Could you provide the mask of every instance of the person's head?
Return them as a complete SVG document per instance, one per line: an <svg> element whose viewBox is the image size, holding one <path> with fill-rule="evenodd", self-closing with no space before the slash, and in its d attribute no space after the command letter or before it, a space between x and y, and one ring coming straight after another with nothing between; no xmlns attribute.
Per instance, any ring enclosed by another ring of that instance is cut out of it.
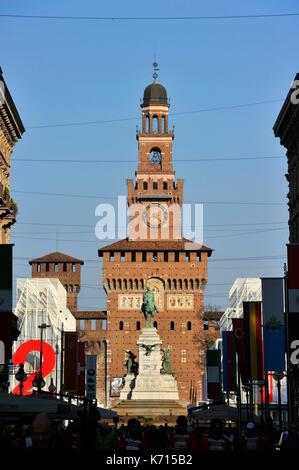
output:
<svg viewBox="0 0 299 470"><path fill-rule="evenodd" d="M132 418L128 420L128 422L127 427L130 435L137 438L140 434L140 428L141 430L140 421L134 418Z"/></svg>
<svg viewBox="0 0 299 470"><path fill-rule="evenodd" d="M186 416L181 415L177 417L176 421L177 427L182 428L186 428L188 424L188 421Z"/></svg>
<svg viewBox="0 0 299 470"><path fill-rule="evenodd" d="M246 426L246 433L248 437L251 437L255 436L256 432L256 427L254 423L252 422L248 422Z"/></svg>
<svg viewBox="0 0 299 470"><path fill-rule="evenodd" d="M41 413L37 415L36 415L32 422L32 432L33 438L35 445L39 448L43 448L47 447L47 446L49 439L51 428L51 422L47 413Z"/></svg>
<svg viewBox="0 0 299 470"><path fill-rule="evenodd" d="M217 418L215 418L211 421L210 428L210 434L214 436L216 438L220 438L223 434L223 424L221 420Z"/></svg>
<svg viewBox="0 0 299 470"><path fill-rule="evenodd" d="M297 440L299 439L298 434L298 433L297 429L295 425L291 425L289 431L289 438L292 439Z"/></svg>

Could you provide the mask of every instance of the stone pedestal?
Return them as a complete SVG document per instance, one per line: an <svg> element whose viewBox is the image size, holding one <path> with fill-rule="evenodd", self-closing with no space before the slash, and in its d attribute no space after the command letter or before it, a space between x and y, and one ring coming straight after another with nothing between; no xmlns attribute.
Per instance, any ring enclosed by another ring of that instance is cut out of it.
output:
<svg viewBox="0 0 299 470"><path fill-rule="evenodd" d="M177 382L173 374L167 374L162 372L161 347L162 342L156 328L143 328L137 342L139 350L139 370L138 375L128 374L125 379L125 384L121 392L120 401L114 408L121 416L141 416L147 417L170 416L177 416L180 414L187 414L187 402L179 400Z"/></svg>
<svg viewBox="0 0 299 470"><path fill-rule="evenodd" d="M132 400L143 399L150 400L154 399L165 400L179 400L176 378L171 374L165 374L161 373L162 364L161 359L161 346L162 342L157 332L156 328L144 328L141 331L137 344L139 348L139 373L136 379L136 383L132 393Z"/></svg>

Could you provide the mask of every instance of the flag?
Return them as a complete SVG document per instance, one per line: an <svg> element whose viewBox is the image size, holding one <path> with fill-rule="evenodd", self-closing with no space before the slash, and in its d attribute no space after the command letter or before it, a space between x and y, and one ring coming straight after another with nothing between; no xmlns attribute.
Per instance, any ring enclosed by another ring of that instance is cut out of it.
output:
<svg viewBox="0 0 299 470"><path fill-rule="evenodd" d="M299 244L287 244L288 262L288 311L291 313L299 313Z"/></svg>
<svg viewBox="0 0 299 470"><path fill-rule="evenodd" d="M284 313L283 279L284 278L262 278L262 301L263 323L264 356L264 371L285 371L285 336Z"/></svg>
<svg viewBox="0 0 299 470"><path fill-rule="evenodd" d="M249 377L251 381L256 380L263 380L263 350L262 335L261 312L261 302L243 302L244 322L246 362L249 373Z"/></svg>
<svg viewBox="0 0 299 470"><path fill-rule="evenodd" d="M245 340L244 324L244 320L239 318L232 319L233 327L233 332L235 340L238 357L238 367L242 382L244 384L248 383L249 379L249 372L246 366Z"/></svg>
<svg viewBox="0 0 299 470"><path fill-rule="evenodd" d="M216 401L221 401L221 384L220 380L221 358L221 354L220 350L206 350L207 380L208 399L212 399Z"/></svg>
<svg viewBox="0 0 299 470"><path fill-rule="evenodd" d="M236 344L233 331L222 331L222 357L223 379L223 390L227 392L233 391L237 390L236 365Z"/></svg>

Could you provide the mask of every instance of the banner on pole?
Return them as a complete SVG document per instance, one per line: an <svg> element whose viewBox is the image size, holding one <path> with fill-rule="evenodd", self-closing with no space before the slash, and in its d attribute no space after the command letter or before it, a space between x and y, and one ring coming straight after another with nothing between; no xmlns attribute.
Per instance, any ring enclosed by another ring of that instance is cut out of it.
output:
<svg viewBox="0 0 299 470"><path fill-rule="evenodd" d="M221 401L221 383L220 379L221 367L221 354L220 350L207 350L206 353L207 377L207 384L208 398L217 401Z"/></svg>
<svg viewBox="0 0 299 470"><path fill-rule="evenodd" d="M290 313L299 313L299 244L287 244L288 264L288 309Z"/></svg>
<svg viewBox="0 0 299 470"><path fill-rule="evenodd" d="M256 380L263 380L264 371L263 362L263 351L262 334L261 311L261 301L253 301L251 302L243 302L244 321L245 343L246 361L249 372L249 377L251 381Z"/></svg>
<svg viewBox="0 0 299 470"><path fill-rule="evenodd" d="M264 367L265 371L285 371L285 335L284 312L283 278L262 278L262 301L263 323L264 356Z"/></svg>
<svg viewBox="0 0 299 470"><path fill-rule="evenodd" d="M223 390L227 392L233 392L237 391L236 362L236 343L233 331L222 331L222 357L223 379Z"/></svg>

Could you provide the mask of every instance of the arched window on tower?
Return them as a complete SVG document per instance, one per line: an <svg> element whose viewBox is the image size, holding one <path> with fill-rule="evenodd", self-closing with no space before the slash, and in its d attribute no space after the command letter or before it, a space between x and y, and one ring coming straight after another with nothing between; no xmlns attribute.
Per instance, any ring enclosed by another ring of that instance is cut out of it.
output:
<svg viewBox="0 0 299 470"><path fill-rule="evenodd" d="M131 279L129 279L129 289L132 290L133 288L133 280Z"/></svg>
<svg viewBox="0 0 299 470"><path fill-rule="evenodd" d="M146 133L150 133L150 118L148 114L146 117Z"/></svg>
<svg viewBox="0 0 299 470"><path fill-rule="evenodd" d="M171 321L170 324L170 330L173 331L175 330L175 325L174 321Z"/></svg>
<svg viewBox="0 0 299 470"><path fill-rule="evenodd" d="M181 291L182 289L182 281L180 278L178 281L178 286Z"/></svg>
<svg viewBox="0 0 299 470"><path fill-rule="evenodd" d="M192 325L191 321L188 321L187 324L187 330L190 331L192 330Z"/></svg>
<svg viewBox="0 0 299 470"><path fill-rule="evenodd" d="M162 119L162 133L166 133L166 124L165 117L163 114Z"/></svg>
<svg viewBox="0 0 299 470"><path fill-rule="evenodd" d="M161 163L162 158L160 149L158 148L152 148L149 155L150 161L151 163L156 165L160 165Z"/></svg>
<svg viewBox="0 0 299 470"><path fill-rule="evenodd" d="M137 321L136 324L136 330L140 330L141 326L140 321Z"/></svg>
<svg viewBox="0 0 299 470"><path fill-rule="evenodd" d="M186 278L184 281L184 288L187 289L188 289L188 281Z"/></svg>
<svg viewBox="0 0 299 470"><path fill-rule="evenodd" d="M158 125L159 127L159 122L157 114L156 116L155 114L152 118L152 129L154 133L158 133L159 128Z"/></svg>
<svg viewBox="0 0 299 470"><path fill-rule="evenodd" d="M118 289L121 290L122 288L122 283L120 279L118 279Z"/></svg>
<svg viewBox="0 0 299 470"><path fill-rule="evenodd" d="M124 279L124 289L127 290L127 279Z"/></svg>
<svg viewBox="0 0 299 470"><path fill-rule="evenodd" d="M123 330L124 329L124 325L123 321L120 321L119 324L119 330Z"/></svg>

